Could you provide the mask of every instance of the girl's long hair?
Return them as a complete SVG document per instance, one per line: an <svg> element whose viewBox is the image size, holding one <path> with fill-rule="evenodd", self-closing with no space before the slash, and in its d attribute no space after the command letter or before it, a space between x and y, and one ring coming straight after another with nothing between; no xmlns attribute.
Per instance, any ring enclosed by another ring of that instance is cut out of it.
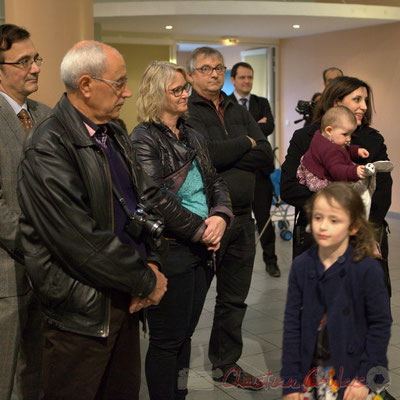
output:
<svg viewBox="0 0 400 400"><path fill-rule="evenodd" d="M350 243L354 248L354 261L359 261L366 257L376 257L374 252L375 242L374 230L371 224L367 221L365 213L365 207L359 194L352 188L351 184L343 182L334 182L315 193L306 205L306 209L308 220L311 225L313 211L315 202L318 198L323 197L327 200L329 204L333 205L333 201L336 201L348 214L350 218L350 228L359 227L357 233L350 237Z"/></svg>

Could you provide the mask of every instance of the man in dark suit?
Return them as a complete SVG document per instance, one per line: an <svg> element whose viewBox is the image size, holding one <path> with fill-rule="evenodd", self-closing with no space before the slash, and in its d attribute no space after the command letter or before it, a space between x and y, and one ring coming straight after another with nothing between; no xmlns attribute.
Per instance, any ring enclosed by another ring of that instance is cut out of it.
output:
<svg viewBox="0 0 400 400"><path fill-rule="evenodd" d="M241 62L234 65L231 71L231 80L236 90L229 97L243 106L250 112L267 138L274 130L274 120L269 103L267 99L250 94L253 86L253 77L254 71L249 63ZM270 210L272 202L272 195L273 187L271 182L269 176L273 169L262 169L256 171L256 182L253 206L253 210L257 224L258 232L261 232L270 217ZM273 277L280 277L280 271L277 262L277 257L275 253L275 236L274 227L271 221L270 221L260 240L261 245L263 249L263 258L266 265L266 271Z"/></svg>
<svg viewBox="0 0 400 400"><path fill-rule="evenodd" d="M0 396L2 400L9 399L13 391L13 398L34 399L38 398L38 383L40 375L41 349L40 321L38 304L29 287L22 263L24 259L16 245L17 230L20 211L17 198L17 170L26 133L32 125L51 111L48 106L26 98L38 89L38 77L42 60L31 41L29 32L15 25L5 24L0 26L0 355Z"/></svg>

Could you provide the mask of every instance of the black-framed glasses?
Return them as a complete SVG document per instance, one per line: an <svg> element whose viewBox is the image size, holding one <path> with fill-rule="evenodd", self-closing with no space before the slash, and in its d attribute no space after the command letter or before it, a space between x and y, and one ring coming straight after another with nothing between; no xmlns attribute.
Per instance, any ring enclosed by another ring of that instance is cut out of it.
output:
<svg viewBox="0 0 400 400"><path fill-rule="evenodd" d="M216 71L218 75L220 75L224 74L227 68L227 67L223 65L219 65L215 67L212 67L208 65L204 65L204 66L197 68L194 69L205 75L212 75L212 74L214 70Z"/></svg>
<svg viewBox="0 0 400 400"><path fill-rule="evenodd" d="M20 61L16 62L0 62L1 65L17 65L21 67L22 69L26 70L30 70L34 62L39 68L43 62L43 58L39 56L37 56L32 59L24 59Z"/></svg>
<svg viewBox="0 0 400 400"><path fill-rule="evenodd" d="M105 82L114 86L118 91L123 89L126 84L127 84L128 78L123 79L122 81L114 81L98 77L94 76L91 76L93 80L94 79L100 81Z"/></svg>
<svg viewBox="0 0 400 400"><path fill-rule="evenodd" d="M168 90L168 92L173 93L174 96L177 97L178 97L182 96L183 92L184 91L189 92L192 86L191 83L187 82L184 86L179 86L175 88Z"/></svg>

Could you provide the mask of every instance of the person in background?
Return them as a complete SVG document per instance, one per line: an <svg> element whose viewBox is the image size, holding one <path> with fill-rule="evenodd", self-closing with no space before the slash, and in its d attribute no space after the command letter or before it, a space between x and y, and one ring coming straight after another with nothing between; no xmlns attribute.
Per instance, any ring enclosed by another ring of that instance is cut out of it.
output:
<svg viewBox="0 0 400 400"><path fill-rule="evenodd" d="M267 221L269 221L267 227L260 239L266 271L273 277L280 277L280 270L277 263L277 257L275 253L275 235L274 226L270 218L270 211L272 203L273 191L273 186L269 176L274 171L273 164L271 168L262 169L256 171L256 181L253 205L253 210L257 225L258 232L261 233ZM275 125L268 99L251 94L253 83L254 71L249 63L241 62L234 65L231 71L231 80L236 90L228 97L234 101L244 106L251 114L264 134L266 138L273 132Z"/></svg>
<svg viewBox="0 0 400 400"><path fill-rule="evenodd" d="M13 398L22 399L38 399L39 389L37 383L40 379L41 355L42 348L41 323L39 304L30 288L24 272L22 252L16 242L20 210L17 197L17 170L27 132L41 119L50 113L51 109L45 105L27 98L38 89L38 80L42 61L30 37L30 33L23 28L10 24L2 24L0 28L0 193L0 346L0 399L9 400L13 391Z"/></svg>
<svg viewBox="0 0 400 400"><path fill-rule="evenodd" d="M254 119L249 112L226 96L221 90L224 83L225 66L223 56L218 50L207 47L202 47L194 50L190 56L187 65L189 78L193 84L193 89L189 99L189 114L188 123L207 139L211 159L217 171L226 182L230 193L235 220L222 239L220 248L217 254L217 294L213 325L210 339L209 356L213 371L213 379L218 382L233 383L238 387L253 390L262 388L262 383L240 367L237 363L241 355L243 346L242 333L242 324L247 307L245 301L250 287L255 253L255 238L254 221L251 216L255 185L255 171L267 168L272 169L273 157L271 147Z"/></svg>
<svg viewBox="0 0 400 400"><path fill-rule="evenodd" d="M314 93L311 99L312 102L317 103L318 103L321 97L322 93L318 92L317 92L315 93Z"/></svg>
<svg viewBox="0 0 400 400"><path fill-rule="evenodd" d="M191 338L198 322L212 277L213 262L226 228L231 225L233 217L229 195L225 182L218 176L212 164L205 139L185 122L190 87L185 69L172 63L155 61L148 66L142 78L137 97L138 125L130 136L139 164L160 188L163 194L158 206L165 222L165 235L169 240L169 254L162 271L168 279L168 291L158 306L150 307L147 313L149 325L150 342L146 358L146 377L151 400L170 400L185 399L187 392L187 385L191 348Z"/></svg>
<svg viewBox="0 0 400 400"><path fill-rule="evenodd" d="M48 118L36 125L27 138L19 171L19 201L22 212L20 220L21 242L25 257L26 270L43 310L45 345L43 351L42 381L35 384L41 387L43 399L72 399L76 400L101 399L138 400L140 386L140 353L138 319L138 310L159 303L167 288L167 280L159 270L164 254L143 223L132 217L143 207L156 215L160 191L136 164L128 135L110 120L117 118L126 98L132 96L127 84L127 73L124 59L117 50L100 42L84 41L74 45L64 57L61 66L61 74L66 90Z"/></svg>
<svg viewBox="0 0 400 400"><path fill-rule="evenodd" d="M323 79L324 87L325 87L334 80L334 79L338 77L342 77L344 75L342 70L336 67L329 67L323 71Z"/></svg>

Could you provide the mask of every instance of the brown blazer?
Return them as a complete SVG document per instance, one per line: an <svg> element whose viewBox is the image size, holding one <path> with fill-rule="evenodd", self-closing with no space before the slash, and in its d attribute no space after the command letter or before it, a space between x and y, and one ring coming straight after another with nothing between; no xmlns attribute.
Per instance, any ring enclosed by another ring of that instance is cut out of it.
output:
<svg viewBox="0 0 400 400"><path fill-rule="evenodd" d="M13 253L15 246L15 239L18 226L18 222L20 211L17 196L17 171L22 151L23 143L25 139L26 135L21 123L14 111L4 97L0 95L0 298L21 295L27 292L29 287L24 273L23 266L12 259L8 253ZM49 107L41 103L28 99L27 102L29 111L32 116L34 123L46 116L52 111Z"/></svg>

